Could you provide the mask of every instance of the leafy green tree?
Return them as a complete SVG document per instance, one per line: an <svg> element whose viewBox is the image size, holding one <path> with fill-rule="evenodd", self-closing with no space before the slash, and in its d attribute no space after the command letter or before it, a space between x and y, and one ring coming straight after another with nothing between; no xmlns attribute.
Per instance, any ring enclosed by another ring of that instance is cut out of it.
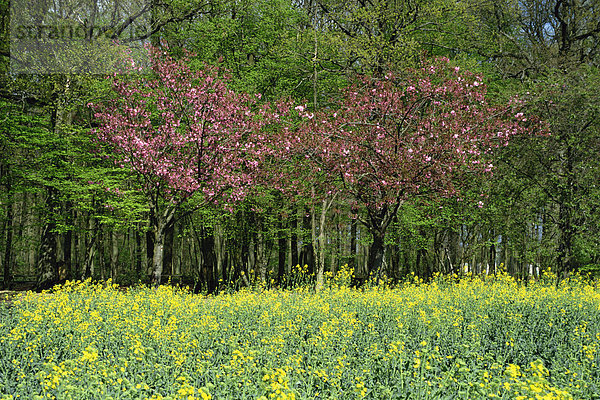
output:
<svg viewBox="0 0 600 400"><path fill-rule="evenodd" d="M536 101L532 102L532 110L548 123L551 134L544 138L535 138L522 142L517 141L511 152L514 157L502 159L508 175L531 183L526 189L532 196L525 202L536 205L531 209L530 224L545 223L543 231L556 239L545 244L554 250L554 259L561 276L576 270L584 261L578 259L576 248L585 247L587 255L595 247L586 232L596 230L589 223L594 220L590 211L596 209L597 198L596 187L592 181L597 169L593 161L598 155L596 143L598 139L598 96L593 88L598 86L598 73L600 41L600 3L596 1L561 1L528 0L516 2L510 1L473 3L472 10L481 27L480 32L473 32L473 48L475 52L487 58L486 62L494 69L500 79L512 79L513 85L499 84L505 87L497 93L511 91L530 92ZM510 179L504 179L505 185L514 186Z"/></svg>

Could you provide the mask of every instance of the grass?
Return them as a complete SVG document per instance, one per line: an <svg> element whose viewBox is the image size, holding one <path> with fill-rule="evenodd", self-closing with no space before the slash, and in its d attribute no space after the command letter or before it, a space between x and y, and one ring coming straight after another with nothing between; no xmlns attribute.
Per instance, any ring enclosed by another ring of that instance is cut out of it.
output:
<svg viewBox="0 0 600 400"><path fill-rule="evenodd" d="M552 274L525 287L505 274L486 280L471 276L458 280L439 277L427 285L415 279L395 289L383 286L357 291L347 287L348 271L344 269L337 277L329 277L326 289L318 293L302 287L293 290L253 289L207 298L165 285L156 289L140 287L124 292L109 283L70 282L54 290L53 295L39 296L29 293L0 310L0 399L453 399L499 398L504 399L599 399L600 292L593 283L574 278L555 287Z"/></svg>

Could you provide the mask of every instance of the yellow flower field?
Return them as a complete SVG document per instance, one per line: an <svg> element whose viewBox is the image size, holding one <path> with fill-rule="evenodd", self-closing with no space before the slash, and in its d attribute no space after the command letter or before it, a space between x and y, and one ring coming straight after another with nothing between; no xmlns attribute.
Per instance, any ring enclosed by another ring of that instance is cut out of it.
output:
<svg viewBox="0 0 600 400"><path fill-rule="evenodd" d="M348 288L335 276L319 294L305 288L282 290L257 288L208 298L166 285L155 289L140 287L124 291L109 283L69 282L48 294L27 293L10 307L0 305L0 399L414 399L600 399L599 355L600 337L600 292L593 283L574 279L555 288L552 277L527 285L518 284L506 274L493 278L436 279L428 285L415 280L394 288L372 286L361 291Z"/></svg>

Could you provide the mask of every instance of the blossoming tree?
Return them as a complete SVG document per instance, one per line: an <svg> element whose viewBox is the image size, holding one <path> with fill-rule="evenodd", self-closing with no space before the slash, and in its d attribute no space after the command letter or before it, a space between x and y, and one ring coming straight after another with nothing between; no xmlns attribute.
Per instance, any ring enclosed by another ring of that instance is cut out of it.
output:
<svg viewBox="0 0 600 400"><path fill-rule="evenodd" d="M132 62L129 72L140 72L133 75L115 76L113 87L115 99L93 106L100 125L95 131L98 138L114 155L115 162L121 167L129 169L137 178L150 210L150 223L154 234L153 269L153 283L157 285L161 280L166 231L174 224L177 211L193 196L202 205L222 199L232 203L244 197L262 157L260 144L264 139L261 132L265 125L274 120L274 115L265 108L257 109L255 98L248 95L235 93L227 87L226 80L221 78L215 68L192 70L186 60L175 60L159 49L150 49L152 72L144 75Z"/></svg>
<svg viewBox="0 0 600 400"><path fill-rule="evenodd" d="M516 99L502 106L490 105L486 99L486 87L481 77L457 67L451 67L448 59L437 59L430 64L399 77L390 74L381 79L359 78L355 84L342 91L341 99L335 107L317 112L309 112L302 106L295 107L303 116L304 122L294 133L283 135L281 139L287 143L282 149L289 149L288 154L303 154L316 176L327 175L327 192L340 194L355 206L363 206L365 217L359 217L373 237L368 256L368 273L379 269L383 261L385 233L399 208L408 198L433 194L451 197L459 192L461 182L477 174L492 173L491 155L496 148L506 146L513 135L532 133L536 127L518 110L522 103Z"/></svg>

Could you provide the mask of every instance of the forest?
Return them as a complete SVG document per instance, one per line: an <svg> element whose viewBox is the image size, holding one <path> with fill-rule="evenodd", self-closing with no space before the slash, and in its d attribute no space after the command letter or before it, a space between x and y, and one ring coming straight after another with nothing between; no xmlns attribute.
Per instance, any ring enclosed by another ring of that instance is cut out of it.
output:
<svg viewBox="0 0 600 400"><path fill-rule="evenodd" d="M31 2L0 0L0 263L3 288L26 284L43 289L66 280L93 278L123 285L181 283L208 293L260 283L285 287L305 271L315 285L347 264L353 272L353 285L362 285L369 277L397 282L413 274L426 281L435 275L494 274L505 271L517 279L531 279L550 268L560 280L576 272L596 274L600 269L599 155L600 149L600 2L596 0L164 0L99 2ZM70 49L56 47L50 57L25 47L29 40L48 49L69 34Z"/></svg>

